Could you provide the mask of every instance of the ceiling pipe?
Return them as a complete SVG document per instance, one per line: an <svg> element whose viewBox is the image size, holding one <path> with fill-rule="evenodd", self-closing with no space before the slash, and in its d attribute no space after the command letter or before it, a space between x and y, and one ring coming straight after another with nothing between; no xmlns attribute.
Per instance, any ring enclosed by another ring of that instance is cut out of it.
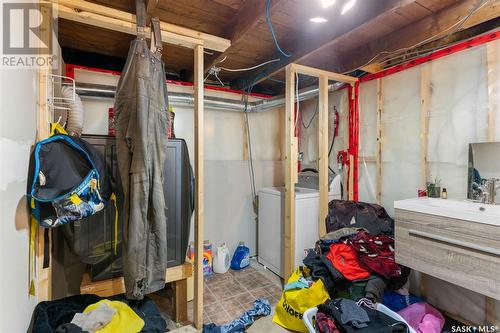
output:
<svg viewBox="0 0 500 333"><path fill-rule="evenodd" d="M210 96L204 96L204 106L209 109L226 110L244 112L246 108L247 112L261 112L285 105L285 98L282 96L275 97L270 99L248 102L246 106L244 101ZM76 83L76 92L80 97L95 98L114 98L116 88L112 86L82 83ZM188 93L168 92L169 104L176 106L194 106L194 98L192 93ZM300 101L309 100L319 95L319 88L313 88L309 87L300 90L298 94ZM340 88L344 83L337 83L328 85L329 91L334 91Z"/></svg>

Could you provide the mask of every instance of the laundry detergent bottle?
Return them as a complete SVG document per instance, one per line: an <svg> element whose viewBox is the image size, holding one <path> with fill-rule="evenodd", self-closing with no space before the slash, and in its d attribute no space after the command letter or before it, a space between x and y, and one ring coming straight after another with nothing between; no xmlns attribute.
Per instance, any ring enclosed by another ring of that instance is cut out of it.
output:
<svg viewBox="0 0 500 333"><path fill-rule="evenodd" d="M218 246L215 253L213 261L213 268L214 272L219 274L223 274L227 272L230 266L230 256L229 251L225 243L224 243L220 245L222 246Z"/></svg>
<svg viewBox="0 0 500 333"><path fill-rule="evenodd" d="M245 246L244 242L241 241L235 251L231 261L231 269L236 270L240 270L247 267L250 263L249 258L249 248Z"/></svg>

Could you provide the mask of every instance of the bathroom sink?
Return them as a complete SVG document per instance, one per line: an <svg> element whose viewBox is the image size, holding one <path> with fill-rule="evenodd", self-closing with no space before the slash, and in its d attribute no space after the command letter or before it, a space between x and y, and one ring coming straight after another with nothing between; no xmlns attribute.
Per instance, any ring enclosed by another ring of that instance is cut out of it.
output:
<svg viewBox="0 0 500 333"><path fill-rule="evenodd" d="M463 200L444 199L423 197L396 201L394 203L394 208L427 214L436 215L475 222L493 225L500 226L500 205L493 205Z"/></svg>

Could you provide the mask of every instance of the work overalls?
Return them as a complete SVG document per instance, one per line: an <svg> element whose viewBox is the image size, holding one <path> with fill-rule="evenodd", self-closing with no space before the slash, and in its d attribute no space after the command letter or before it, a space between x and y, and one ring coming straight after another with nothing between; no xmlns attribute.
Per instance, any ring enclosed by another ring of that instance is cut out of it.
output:
<svg viewBox="0 0 500 333"><path fill-rule="evenodd" d="M124 194L123 257L123 270L127 297L133 299L142 299L145 294L152 293L164 287L167 258L166 211L163 187L163 167L167 146L167 136L169 124L167 88L164 65L161 59L162 45L158 18L152 18L151 44L153 51L148 48L145 37L145 0L136 0L137 22L137 37L131 44L126 63L117 86L114 109L116 116L116 134L118 166Z"/></svg>

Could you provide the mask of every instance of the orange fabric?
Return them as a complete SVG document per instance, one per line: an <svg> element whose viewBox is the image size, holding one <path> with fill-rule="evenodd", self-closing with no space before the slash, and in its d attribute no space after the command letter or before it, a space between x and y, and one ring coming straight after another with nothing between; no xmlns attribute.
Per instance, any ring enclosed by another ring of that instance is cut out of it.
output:
<svg viewBox="0 0 500 333"><path fill-rule="evenodd" d="M356 251L349 246L344 244L338 243L340 244L333 244L330 246L330 250L327 256L334 266L346 279L351 280L365 279L369 277L370 273L366 270L361 267L358 261Z"/></svg>

